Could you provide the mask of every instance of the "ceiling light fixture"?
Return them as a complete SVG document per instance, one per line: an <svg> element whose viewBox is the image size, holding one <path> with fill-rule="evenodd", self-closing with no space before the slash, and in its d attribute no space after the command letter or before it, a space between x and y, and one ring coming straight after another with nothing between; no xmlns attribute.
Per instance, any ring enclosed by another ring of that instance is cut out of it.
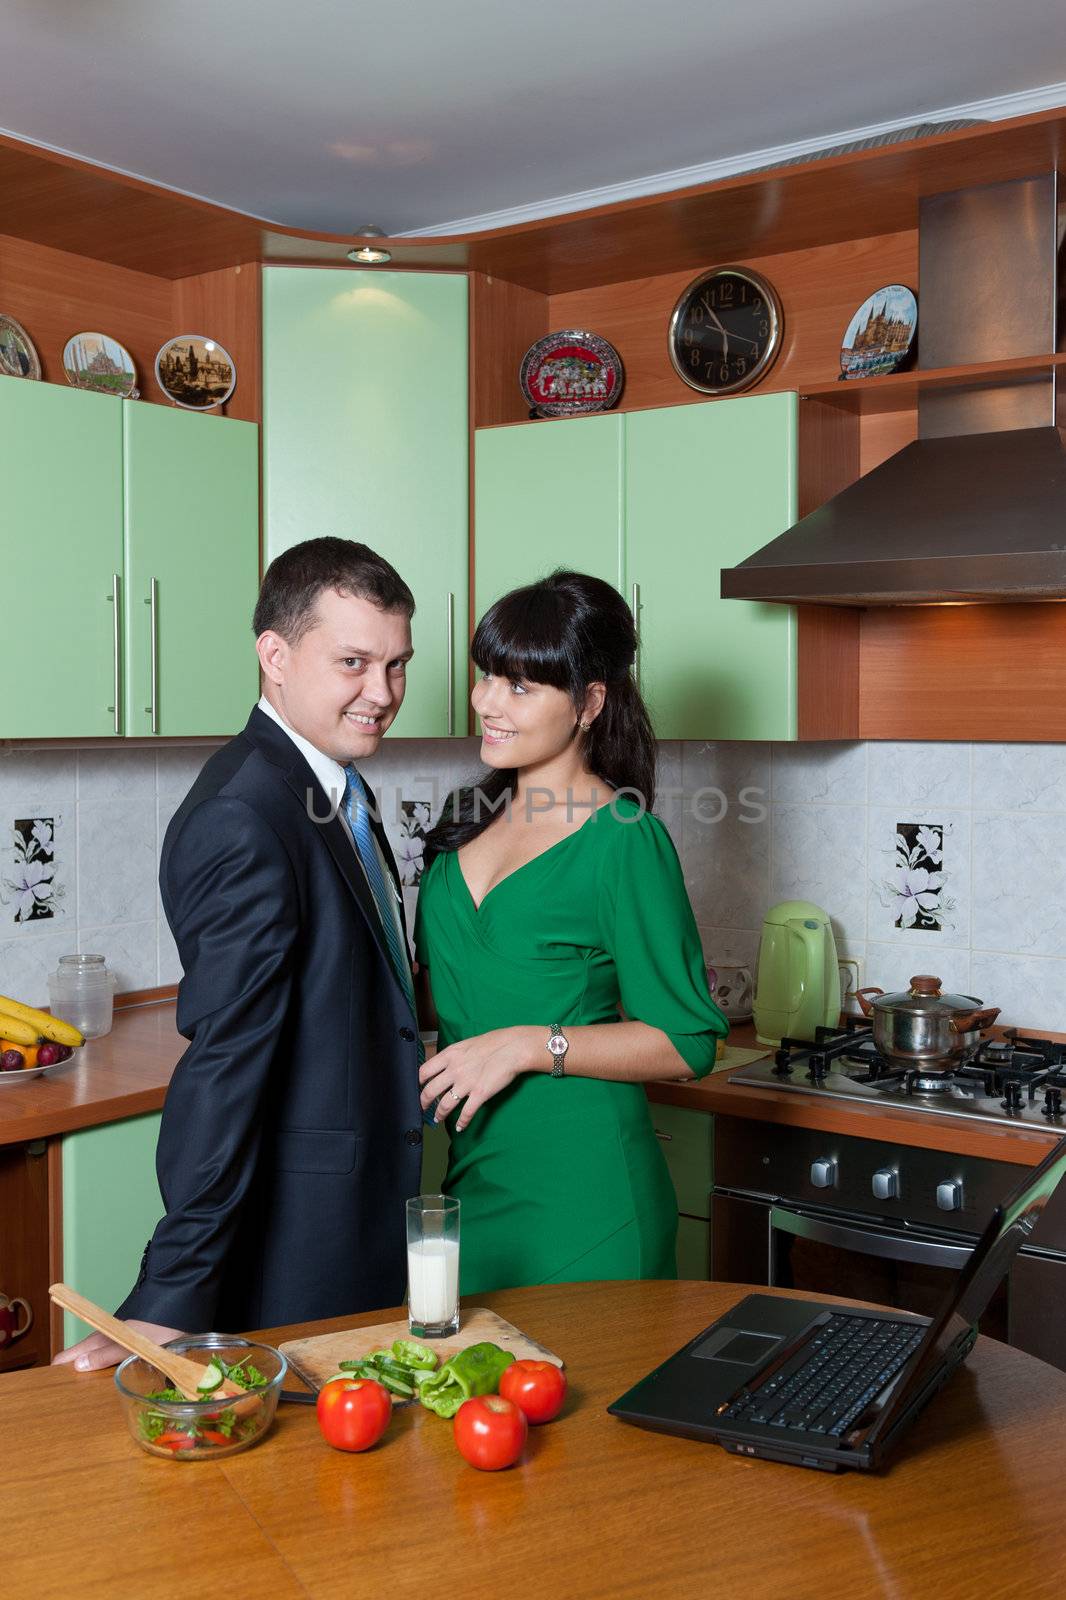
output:
<svg viewBox="0 0 1066 1600"><path fill-rule="evenodd" d="M353 248L347 251L348 259L361 265L380 265L391 261L391 251L372 245L364 245L358 248ZM373 224L366 224L355 230L357 236L364 239L384 239L386 236L383 229Z"/></svg>

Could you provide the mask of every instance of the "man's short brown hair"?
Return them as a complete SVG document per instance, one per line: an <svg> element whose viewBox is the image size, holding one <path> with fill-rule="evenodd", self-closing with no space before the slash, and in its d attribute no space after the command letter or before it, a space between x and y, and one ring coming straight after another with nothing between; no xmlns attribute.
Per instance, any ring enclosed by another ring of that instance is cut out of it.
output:
<svg viewBox="0 0 1066 1600"><path fill-rule="evenodd" d="M274 559L264 576L251 625L256 637L271 629L295 647L313 624L318 597L325 589L335 590L369 601L384 611L402 613L410 619L416 606L410 589L389 562L361 542L328 536L297 543Z"/></svg>

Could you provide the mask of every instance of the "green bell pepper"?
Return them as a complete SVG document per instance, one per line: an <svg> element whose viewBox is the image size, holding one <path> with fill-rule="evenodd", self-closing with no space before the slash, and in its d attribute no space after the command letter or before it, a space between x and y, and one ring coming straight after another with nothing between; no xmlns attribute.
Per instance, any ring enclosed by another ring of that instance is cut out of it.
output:
<svg viewBox="0 0 1066 1600"><path fill-rule="evenodd" d="M419 1397L423 1405L445 1419L452 1419L468 1398L496 1392L503 1372L515 1359L514 1355L489 1342L483 1342L468 1347L454 1355L420 1385Z"/></svg>

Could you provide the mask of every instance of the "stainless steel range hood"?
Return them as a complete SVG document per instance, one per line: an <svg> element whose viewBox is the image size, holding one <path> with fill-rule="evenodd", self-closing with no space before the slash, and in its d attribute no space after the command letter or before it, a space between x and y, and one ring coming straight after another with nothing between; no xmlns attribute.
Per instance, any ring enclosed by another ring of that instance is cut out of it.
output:
<svg viewBox="0 0 1066 1600"><path fill-rule="evenodd" d="M722 572L721 593L725 598L851 605L1066 599L1066 451L1060 427L1066 420L1062 398L1057 416L1055 376L1048 370L1000 383L919 391L918 438L740 564ZM927 198L920 207L920 336L923 367L938 368L1048 353L1056 348L1056 255L1059 231L1055 174Z"/></svg>

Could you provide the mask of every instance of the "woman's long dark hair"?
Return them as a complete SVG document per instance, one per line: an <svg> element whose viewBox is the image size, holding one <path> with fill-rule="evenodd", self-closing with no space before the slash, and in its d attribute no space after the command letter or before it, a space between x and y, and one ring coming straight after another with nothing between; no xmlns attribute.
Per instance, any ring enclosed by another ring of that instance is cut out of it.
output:
<svg viewBox="0 0 1066 1600"><path fill-rule="evenodd" d="M591 683L606 684L605 703L587 733L575 729L575 737L584 741L583 759L588 769L608 786L638 794L649 810L654 803L656 749L651 723L633 676L637 637L633 616L623 597L607 582L586 574L558 569L545 579L508 593L492 606L478 624L470 650L479 670L511 680L545 684L564 690L580 713ZM438 853L456 849L479 834L498 814L504 796L517 790L517 769L491 769L480 779L448 800L426 843L426 865Z"/></svg>

